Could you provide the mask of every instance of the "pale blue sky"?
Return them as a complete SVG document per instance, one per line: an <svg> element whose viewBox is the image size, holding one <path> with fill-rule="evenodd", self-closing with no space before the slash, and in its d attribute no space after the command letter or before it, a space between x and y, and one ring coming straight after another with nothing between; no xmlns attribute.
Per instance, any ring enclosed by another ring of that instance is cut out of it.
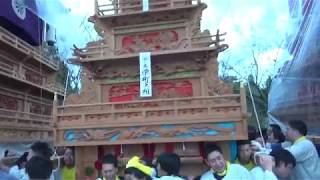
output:
<svg viewBox="0 0 320 180"><path fill-rule="evenodd" d="M223 32L227 32L226 43L229 44L229 49L219 55L219 60L220 64L223 61L234 67L235 71L239 72L244 77L251 73L251 67L253 62L252 51L254 51L260 70L260 78L265 79L267 75L273 75L282 63L289 57L285 47L286 43L286 32L288 31L289 13L287 0L202 0L208 4L208 8L204 12L204 16L202 24L203 28L211 29L212 33L215 29L219 29ZM280 59L276 64L274 59ZM235 74L232 70L228 73Z"/></svg>
<svg viewBox="0 0 320 180"><path fill-rule="evenodd" d="M282 63L289 57L285 49L286 41L286 33L288 30L289 13L287 0L203 0L209 7L204 11L202 21L202 29L208 29L214 34L217 28L222 32L227 32L225 43L229 44L229 49L219 55L219 62L225 62L234 68L234 70L230 70L228 74L236 75L235 71L239 72L243 78L250 74L253 61L252 54L254 50L260 69L260 78L264 80L268 74L273 75ZM94 8L94 0L59 0L60 3L54 0L48 0L44 6L51 8L44 8L42 13L53 25L57 27L58 35L57 39L59 47L63 54L69 57L72 55L70 49L74 43L79 47L84 47L86 42L94 38L94 33L91 24L86 21L89 16L93 14ZM276 64L275 59L279 60ZM55 14L54 16L48 14Z"/></svg>

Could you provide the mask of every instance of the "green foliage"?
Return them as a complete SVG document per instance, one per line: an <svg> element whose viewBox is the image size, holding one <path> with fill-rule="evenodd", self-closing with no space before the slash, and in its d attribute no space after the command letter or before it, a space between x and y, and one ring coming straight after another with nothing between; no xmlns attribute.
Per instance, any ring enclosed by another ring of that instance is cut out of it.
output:
<svg viewBox="0 0 320 180"><path fill-rule="evenodd" d="M89 177L93 176L94 172L94 168L90 166L87 166L85 169L85 174L88 178Z"/></svg>
<svg viewBox="0 0 320 180"><path fill-rule="evenodd" d="M66 79L68 72L68 68L66 64L62 61L59 61L59 70L56 78L56 82L59 84L63 85L64 88L66 84Z"/></svg>
<svg viewBox="0 0 320 180"><path fill-rule="evenodd" d="M254 76L250 76L249 75L248 80L244 86L246 90L246 95L247 109L250 116L248 118L248 122L250 125L257 126L257 121L255 116L252 102L248 86L248 83L250 83L252 94L260 123L262 127L267 127L267 120L268 114L267 116L268 108L268 95L270 88L272 80L270 76L266 81L264 86L259 86L255 81L253 77ZM240 81L236 78L232 76L228 77L226 77L222 78L223 81L232 85L233 91L234 93L239 94L240 92Z"/></svg>
<svg viewBox="0 0 320 180"><path fill-rule="evenodd" d="M66 95L72 94L74 93L78 93L80 90L80 73L78 73L74 75L74 70L70 69L65 62L61 61L60 61L58 74L57 75L57 83L61 84L64 88L66 85L66 81L67 83L68 82L67 86L67 90ZM67 82L67 77L68 77L68 81ZM69 74L68 72L69 70Z"/></svg>
<svg viewBox="0 0 320 180"><path fill-rule="evenodd" d="M268 123L267 124L268 120L267 121L268 116L267 111L268 113L268 95L271 83L271 79L270 77L267 79L264 87L259 86L253 79L253 78L249 76L248 81L250 85L254 102L260 123L262 127L266 128ZM254 126L257 126L257 119L254 113L253 105L248 86L248 84L245 86L246 90L246 96L248 113L252 114L251 115L248 120L248 123Z"/></svg>

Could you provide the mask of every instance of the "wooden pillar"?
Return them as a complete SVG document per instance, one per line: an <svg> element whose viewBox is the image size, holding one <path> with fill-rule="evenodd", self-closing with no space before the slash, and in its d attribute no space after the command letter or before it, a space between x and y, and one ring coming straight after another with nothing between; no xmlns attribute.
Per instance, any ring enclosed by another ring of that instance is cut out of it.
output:
<svg viewBox="0 0 320 180"><path fill-rule="evenodd" d="M114 0L113 3L114 10L115 14L118 14L119 12L119 1L118 0Z"/></svg>
<svg viewBox="0 0 320 180"><path fill-rule="evenodd" d="M245 87L244 89L242 82L240 85L240 98L242 117L244 120L242 121L243 125L243 130L244 132L248 132L248 129L247 120L246 120L248 115L247 114L247 107L246 98L246 94ZM247 139L248 137L246 136L245 138ZM246 135L248 135L247 133Z"/></svg>
<svg viewBox="0 0 320 180"><path fill-rule="evenodd" d="M58 99L56 91L54 94L53 106L52 115L53 118L51 124L52 122L53 132L53 138L54 144L57 144L59 140L58 136L57 135L57 124L58 118L57 120L58 110L57 108L58 104Z"/></svg>
<svg viewBox="0 0 320 180"><path fill-rule="evenodd" d="M230 143L229 141L222 141L217 143L220 147L223 153L225 160L226 160L230 161L231 159Z"/></svg>
<svg viewBox="0 0 320 180"><path fill-rule="evenodd" d="M83 146L79 147L75 147L75 166L77 171L77 175L78 175L77 179L81 180L85 179L85 171L87 167L91 167L95 169L94 164L97 159L97 146ZM93 177L96 177L97 175L97 171L95 170Z"/></svg>
<svg viewBox="0 0 320 180"><path fill-rule="evenodd" d="M208 89L205 78L201 75L200 80L201 95L202 96L208 96Z"/></svg>
<svg viewBox="0 0 320 180"><path fill-rule="evenodd" d="M95 0L94 3L94 11L95 15L99 15L99 9L98 4L99 6L98 1L99 0Z"/></svg>
<svg viewBox="0 0 320 180"><path fill-rule="evenodd" d="M83 147L75 147L75 166L77 171L77 175L80 176L76 178L80 179L84 179L85 175L84 173L85 173L83 169L84 169L83 163L84 159Z"/></svg>

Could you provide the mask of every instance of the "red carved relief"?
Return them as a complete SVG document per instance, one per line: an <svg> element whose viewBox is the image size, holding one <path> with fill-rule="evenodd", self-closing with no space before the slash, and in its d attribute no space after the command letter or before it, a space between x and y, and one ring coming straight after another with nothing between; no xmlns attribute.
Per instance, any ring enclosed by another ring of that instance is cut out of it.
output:
<svg viewBox="0 0 320 180"><path fill-rule="evenodd" d="M126 53L132 53L136 52L140 50L147 50L158 51L164 49L165 46L168 46L168 43L177 43L179 39L179 34L174 30L167 30L169 31L165 31L159 32L161 31L154 32L150 32L142 34L132 35L126 36L122 38L122 47Z"/></svg>
<svg viewBox="0 0 320 180"><path fill-rule="evenodd" d="M11 97L6 96L2 95L0 95L0 108L11 110L17 110L18 108L18 100Z"/></svg>
<svg viewBox="0 0 320 180"><path fill-rule="evenodd" d="M32 103L30 109L30 113L41 114L41 105L37 103Z"/></svg>
<svg viewBox="0 0 320 180"><path fill-rule="evenodd" d="M26 80L27 80L36 84L41 85L42 85L43 81L42 83L42 76L39 74L35 72L28 70L26 70L25 73Z"/></svg>
<svg viewBox="0 0 320 180"><path fill-rule="evenodd" d="M139 85L137 84L134 84L130 85L119 85L111 87L109 91L109 102L117 102L130 101L135 100L137 96L139 93Z"/></svg>
<svg viewBox="0 0 320 180"><path fill-rule="evenodd" d="M38 114L47 115L51 115L52 111L52 106L46 105L42 105L38 103L32 103L30 107L30 113Z"/></svg>
<svg viewBox="0 0 320 180"><path fill-rule="evenodd" d="M163 81L155 82L153 85L154 96L159 97L157 98L176 97L189 97L193 95L193 91L192 84L189 80L184 80L182 81L175 82L167 81ZM112 86L109 90L109 102L119 102L136 100L139 95L139 84L126 84L124 85L118 85Z"/></svg>

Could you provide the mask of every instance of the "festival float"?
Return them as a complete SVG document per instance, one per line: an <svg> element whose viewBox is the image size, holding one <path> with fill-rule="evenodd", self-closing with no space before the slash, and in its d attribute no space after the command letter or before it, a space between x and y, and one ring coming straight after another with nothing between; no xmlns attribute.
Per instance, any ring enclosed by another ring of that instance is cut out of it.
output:
<svg viewBox="0 0 320 180"><path fill-rule="evenodd" d="M207 6L199 0L115 0L110 4L104 4L95 0L95 14L88 19L94 24L96 32L101 36L100 40L89 42L84 48L74 47L74 57L68 61L81 66L81 93L69 95L63 105L55 101L53 114L54 146L70 146L75 147L75 159L76 167L79 171L80 178L85 177L85 169L96 166L99 170L99 160L107 153L113 153L119 158L120 164L124 165L131 156L135 155L153 158L163 152L175 152L181 156L182 164L181 175L195 175L200 174L207 168L203 162L204 151L203 142L217 142L222 148L227 159L234 157L236 149L236 140L247 139L246 104L245 92L242 87L239 94L233 94L231 86L222 82L218 77L218 54L229 47L223 43L225 33L220 33L218 29L212 36L208 30L201 31L200 27L202 12Z"/></svg>
<svg viewBox="0 0 320 180"><path fill-rule="evenodd" d="M52 114L54 94L56 93L59 99L62 99L64 92L62 86L56 80L59 68L59 61L55 55L49 52L54 48L54 29L30 9L36 9L36 4L32 1L27 2L19 0L2 0L0 3L1 9L5 9L5 11L0 11L0 104L0 149L5 148L8 146L19 151L18 145L31 143L38 140L52 142L53 138L52 125ZM25 150L28 148L24 147L20 150Z"/></svg>

